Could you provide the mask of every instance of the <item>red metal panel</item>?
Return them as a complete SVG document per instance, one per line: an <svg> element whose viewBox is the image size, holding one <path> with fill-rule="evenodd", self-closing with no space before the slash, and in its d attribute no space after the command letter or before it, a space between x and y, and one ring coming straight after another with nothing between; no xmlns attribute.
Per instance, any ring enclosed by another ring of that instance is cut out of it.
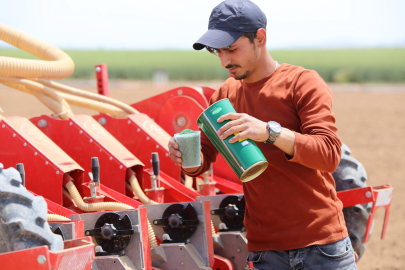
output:
<svg viewBox="0 0 405 270"><path fill-rule="evenodd" d="M130 152L138 157L147 167L151 166L151 152L157 152L160 160L160 169L176 180L180 180L180 168L174 165L168 154L168 143L171 137L169 134L158 125L148 116L144 114L136 114L130 115L125 119L118 119L105 114L101 114L93 117L104 124L104 128L107 130L125 146ZM105 121L99 119L104 117Z"/></svg>
<svg viewBox="0 0 405 270"><path fill-rule="evenodd" d="M183 87L179 87L165 92L142 101L136 103L131 105L133 107L139 111L148 115L152 118L156 120L157 119L163 105L169 100L174 97L181 96L186 96L191 98L195 100L198 104L204 108L208 108L208 102L203 93L202 89L198 89L184 86Z"/></svg>
<svg viewBox="0 0 405 270"><path fill-rule="evenodd" d="M69 270L91 270L92 261L95 257L94 250L94 245L92 242L91 237L85 237L87 238L76 239L72 240L64 241L64 250L56 252L49 251L49 256L51 264L52 269Z"/></svg>
<svg viewBox="0 0 405 270"><path fill-rule="evenodd" d="M204 206L205 222L205 229L207 237L207 241L209 260L209 266L212 268L214 264L215 259L214 258L214 251L212 234L211 225L211 218L210 203L207 199L207 201L203 201Z"/></svg>
<svg viewBox="0 0 405 270"><path fill-rule="evenodd" d="M82 173L83 169L69 156L27 119L22 117L10 117L3 119L0 123L0 141L3 142L0 151L0 159L5 167L14 167L18 163L23 163L26 175L26 188L58 204L62 205L62 182L64 174L74 170Z"/></svg>
<svg viewBox="0 0 405 270"><path fill-rule="evenodd" d="M216 270L234 270L234 267L232 263L227 259L218 255L214 255L215 260L212 268Z"/></svg>
<svg viewBox="0 0 405 270"><path fill-rule="evenodd" d="M106 64L102 64L100 65L96 65L95 67L97 82L98 93L105 96L109 97L109 91L108 76L108 72L107 65Z"/></svg>
<svg viewBox="0 0 405 270"><path fill-rule="evenodd" d="M342 201L343 205L343 207L348 207L353 206L357 204L363 204L371 202L375 201L374 200L373 191L373 187L366 187L364 188L360 188L343 191L337 192L337 197Z"/></svg>
<svg viewBox="0 0 405 270"><path fill-rule="evenodd" d="M202 90L203 88L203 93L205 97L208 102L210 101L211 97L214 93L216 90L210 87L204 87L203 85Z"/></svg>
<svg viewBox="0 0 405 270"><path fill-rule="evenodd" d="M34 248L0 254L0 261L2 265L2 269L19 269L42 270L60 269L61 270L90 270L92 262L94 258L94 245L91 241L91 237L87 237L85 238L65 241L63 250L55 252L49 250L48 246L42 246ZM40 261L44 263L39 263L38 258L40 256L46 260Z"/></svg>
<svg viewBox="0 0 405 270"><path fill-rule="evenodd" d="M138 208L139 214L139 218L141 227L142 235L142 247L145 265L145 269L148 270L152 269L152 263L150 250L149 233L147 212L146 208L140 208L139 210Z"/></svg>
<svg viewBox="0 0 405 270"><path fill-rule="evenodd" d="M47 126L39 128L88 172L91 172L91 157L98 157L100 164L100 182L106 186L119 192L125 195L125 189L126 169L131 168L136 172L138 180L142 178L142 168L143 164L116 139L95 120L91 117L86 115L76 115L67 120L62 120L54 119L48 116L43 116L30 119L36 126L41 119L47 121ZM86 181L87 177L82 181ZM78 183L74 183L78 186Z"/></svg>

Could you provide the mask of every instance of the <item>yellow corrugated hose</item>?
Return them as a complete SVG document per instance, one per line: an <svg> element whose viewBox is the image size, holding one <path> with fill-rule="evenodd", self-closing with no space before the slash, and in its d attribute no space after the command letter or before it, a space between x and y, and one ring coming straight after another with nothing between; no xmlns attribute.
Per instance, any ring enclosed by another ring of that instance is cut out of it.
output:
<svg viewBox="0 0 405 270"><path fill-rule="evenodd" d="M65 186L78 208L85 212L89 212L105 210L119 211L120 210L130 210L135 208L133 207L122 203L112 202L87 203L85 203L82 199L77 189L72 181L69 181ZM148 219L148 231L150 244L150 248L154 248L158 246L153 228Z"/></svg>
<svg viewBox="0 0 405 270"><path fill-rule="evenodd" d="M66 221L70 220L70 219L60 215L56 214L47 214L47 221Z"/></svg>
<svg viewBox="0 0 405 270"><path fill-rule="evenodd" d="M59 49L27 34L18 30L12 28L3 24L0 24L0 39L20 49L30 53L44 60L32 60L20 59L9 57L4 57L0 56L0 75L27 78L43 78L56 79L68 77L74 72L74 64L71 58L65 53Z"/></svg>

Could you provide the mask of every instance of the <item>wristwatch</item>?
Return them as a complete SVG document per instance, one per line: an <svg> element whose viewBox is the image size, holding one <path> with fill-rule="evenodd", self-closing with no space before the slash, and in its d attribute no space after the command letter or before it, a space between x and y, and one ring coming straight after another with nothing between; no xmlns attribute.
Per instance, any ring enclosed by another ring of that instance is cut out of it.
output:
<svg viewBox="0 0 405 270"><path fill-rule="evenodd" d="M273 144L279 136L282 130L282 128L280 124L274 121L269 121L266 127L268 131L269 129L269 138L263 143L269 144Z"/></svg>

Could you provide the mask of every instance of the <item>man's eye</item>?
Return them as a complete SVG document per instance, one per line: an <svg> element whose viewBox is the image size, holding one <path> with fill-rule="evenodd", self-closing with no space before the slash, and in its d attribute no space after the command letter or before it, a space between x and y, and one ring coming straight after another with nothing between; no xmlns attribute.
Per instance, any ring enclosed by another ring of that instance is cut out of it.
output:
<svg viewBox="0 0 405 270"><path fill-rule="evenodd" d="M233 52L237 49L228 49L229 52Z"/></svg>

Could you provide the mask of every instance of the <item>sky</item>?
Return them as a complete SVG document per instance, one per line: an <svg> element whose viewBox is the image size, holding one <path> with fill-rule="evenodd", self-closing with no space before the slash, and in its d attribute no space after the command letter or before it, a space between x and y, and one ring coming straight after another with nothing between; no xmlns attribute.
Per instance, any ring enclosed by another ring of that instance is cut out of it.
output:
<svg viewBox="0 0 405 270"><path fill-rule="evenodd" d="M0 7L0 22L27 33L62 49L147 50L176 49L192 49L192 44L208 29L208 20L212 9L222 1L210 0L72 0L67 1L55 0L4 0ZM267 16L267 48L272 49L310 49L355 48L405 47L405 0L284 0L280 1L266 0L253 0ZM0 47L10 48L5 42L0 42Z"/></svg>

